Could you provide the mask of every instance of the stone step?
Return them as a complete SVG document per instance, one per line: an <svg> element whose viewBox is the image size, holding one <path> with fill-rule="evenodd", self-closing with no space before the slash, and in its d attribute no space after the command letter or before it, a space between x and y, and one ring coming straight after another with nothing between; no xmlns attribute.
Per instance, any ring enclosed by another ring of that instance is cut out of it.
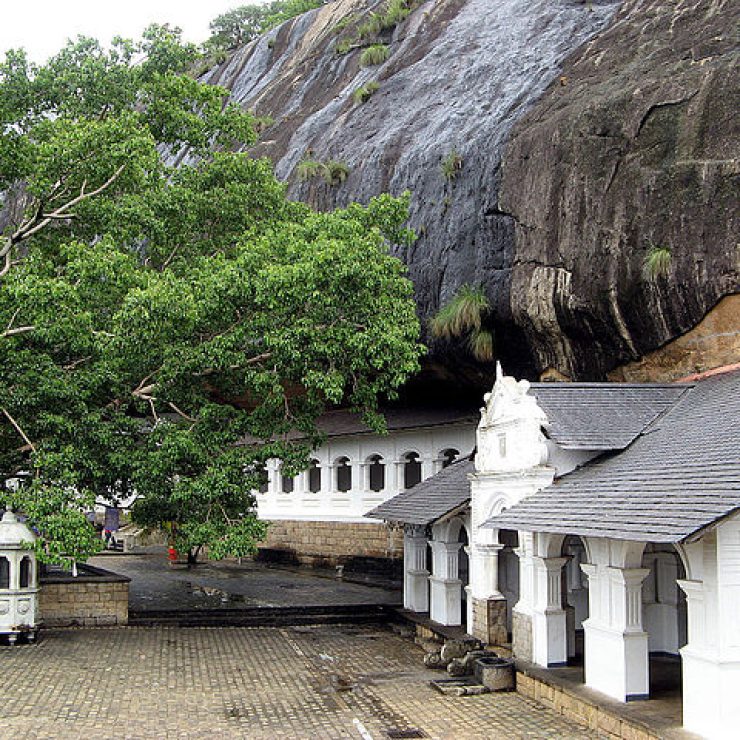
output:
<svg viewBox="0 0 740 740"><path fill-rule="evenodd" d="M319 624L384 622L394 618L393 610L385 605L361 605L308 606L294 607L251 607L235 609L208 609L150 610L130 611L128 622L130 626L288 626Z"/></svg>

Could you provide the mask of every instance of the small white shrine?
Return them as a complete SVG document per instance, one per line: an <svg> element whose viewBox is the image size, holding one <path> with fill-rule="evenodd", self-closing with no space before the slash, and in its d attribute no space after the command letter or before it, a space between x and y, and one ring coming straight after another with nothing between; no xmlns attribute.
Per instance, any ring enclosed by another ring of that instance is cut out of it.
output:
<svg viewBox="0 0 740 740"><path fill-rule="evenodd" d="M30 642L34 639L37 626L38 598L38 587L37 566L35 553L28 548L36 539L35 534L10 511L6 511L0 521L0 635L6 635L11 645L16 643L19 635L24 635Z"/></svg>

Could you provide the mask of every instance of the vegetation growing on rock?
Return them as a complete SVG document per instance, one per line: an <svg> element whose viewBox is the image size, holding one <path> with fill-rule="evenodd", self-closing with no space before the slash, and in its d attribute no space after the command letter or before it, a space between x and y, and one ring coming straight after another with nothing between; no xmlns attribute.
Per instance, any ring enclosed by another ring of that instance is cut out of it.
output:
<svg viewBox="0 0 740 740"><path fill-rule="evenodd" d="M377 81L372 81L363 85L353 92L353 100L355 104L360 105L366 102L378 90L380 86Z"/></svg>
<svg viewBox="0 0 740 740"><path fill-rule="evenodd" d="M391 51L388 46L384 44L374 44L364 49L360 57L360 65L364 67L377 65L381 64L387 60Z"/></svg>
<svg viewBox="0 0 740 740"><path fill-rule="evenodd" d="M443 305L430 321L431 332L434 337L447 340L464 338L472 355L481 362L490 362L494 356L493 333L485 326L485 322L490 319L490 303L482 287L465 284L459 289L450 301Z"/></svg>

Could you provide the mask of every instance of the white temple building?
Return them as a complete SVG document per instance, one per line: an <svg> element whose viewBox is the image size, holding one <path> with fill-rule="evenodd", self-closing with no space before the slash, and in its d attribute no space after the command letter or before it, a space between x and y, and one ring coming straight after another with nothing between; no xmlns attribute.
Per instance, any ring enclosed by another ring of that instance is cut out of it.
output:
<svg viewBox="0 0 740 740"><path fill-rule="evenodd" d="M300 563L336 565L358 555L368 560L378 561L402 558L402 542L400 532L390 532L386 524L374 523L363 517L368 511L441 471L462 455L469 455L475 444L476 414L471 408L443 406L423 409L390 408L383 411L389 434L382 435L370 430L357 415L345 410L333 411L320 418L318 424L327 441L313 453L309 469L294 477L283 476L279 459L268 461L268 485L256 495L259 517L271 523L263 552L290 552Z"/></svg>
<svg viewBox="0 0 740 740"><path fill-rule="evenodd" d="M740 514L740 366L732 366L679 384L529 383L499 374L481 412L475 456L453 463L437 475L376 508L369 516L404 525L404 605L410 612L427 613L433 624L462 627L489 645L510 644L519 669L556 671L566 665L580 665L585 686L609 699L624 702L650 700L657 675L673 677L683 699L683 728L710 738L734 738L740 725Z"/></svg>

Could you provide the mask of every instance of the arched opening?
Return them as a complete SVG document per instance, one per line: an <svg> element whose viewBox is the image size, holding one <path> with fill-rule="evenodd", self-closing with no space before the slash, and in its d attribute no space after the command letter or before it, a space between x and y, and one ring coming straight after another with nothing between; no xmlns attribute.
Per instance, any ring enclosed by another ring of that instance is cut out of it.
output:
<svg viewBox="0 0 740 740"><path fill-rule="evenodd" d="M342 492L349 492L352 486L352 467L351 469L349 458L345 457L340 457L336 462L336 483L337 491Z"/></svg>
<svg viewBox="0 0 740 740"><path fill-rule="evenodd" d="M369 478L369 487L372 492L381 492L385 487L385 467L382 456L377 454L368 458L369 462L368 468Z"/></svg>
<svg viewBox="0 0 740 740"><path fill-rule="evenodd" d="M563 541L562 548L562 555L569 559L562 571L562 583L563 595L562 602L566 615L567 660L569 665L584 666L584 653L585 649L583 623L589 616L589 601L588 578L581 568L581 564L587 562L586 548L582 539L574 535L567 535Z"/></svg>
<svg viewBox="0 0 740 740"><path fill-rule="evenodd" d="M414 452L409 452L404 457L404 488L408 489L419 483L422 478L422 468L418 453Z"/></svg>
<svg viewBox="0 0 740 740"><path fill-rule="evenodd" d="M308 472L308 490L312 493L318 493L321 489L321 470L319 466L319 461L315 459L311 459Z"/></svg>
<svg viewBox="0 0 740 740"><path fill-rule="evenodd" d="M687 644L687 607L685 594L676 581L686 578L683 562L675 548L671 544L651 543L646 546L643 554L642 567L651 570L642 585L642 617L643 629L648 635L650 698L681 699L682 675L680 649Z"/></svg>
<svg viewBox="0 0 740 740"><path fill-rule="evenodd" d="M459 456L459 450L452 448L447 448L440 453L440 457L442 462L442 468L446 468L456 460Z"/></svg>
<svg viewBox="0 0 740 740"><path fill-rule="evenodd" d="M270 480L269 472L266 466L262 464L255 463L256 472L258 472L261 478L261 482L258 488L259 493L266 494L269 490L269 478Z"/></svg>
<svg viewBox="0 0 740 740"><path fill-rule="evenodd" d="M468 620L468 588L470 580L469 543L469 539L465 526L461 526L458 536L458 541L462 543L459 551L458 562L458 577L460 581L461 593L461 614L463 621L463 627L468 631L472 628L472 624L467 624Z"/></svg>
<svg viewBox="0 0 740 740"><path fill-rule="evenodd" d="M292 476L288 476L284 474L281 474L281 489L283 493L292 493L294 490L294 479Z"/></svg>
<svg viewBox="0 0 740 740"><path fill-rule="evenodd" d="M31 560L28 556L24 556L20 562L19 577L19 588L29 588L32 583L32 564Z"/></svg>
<svg viewBox="0 0 740 740"><path fill-rule="evenodd" d="M4 557L0 556L0 589L10 589L10 564L8 559Z"/></svg>

